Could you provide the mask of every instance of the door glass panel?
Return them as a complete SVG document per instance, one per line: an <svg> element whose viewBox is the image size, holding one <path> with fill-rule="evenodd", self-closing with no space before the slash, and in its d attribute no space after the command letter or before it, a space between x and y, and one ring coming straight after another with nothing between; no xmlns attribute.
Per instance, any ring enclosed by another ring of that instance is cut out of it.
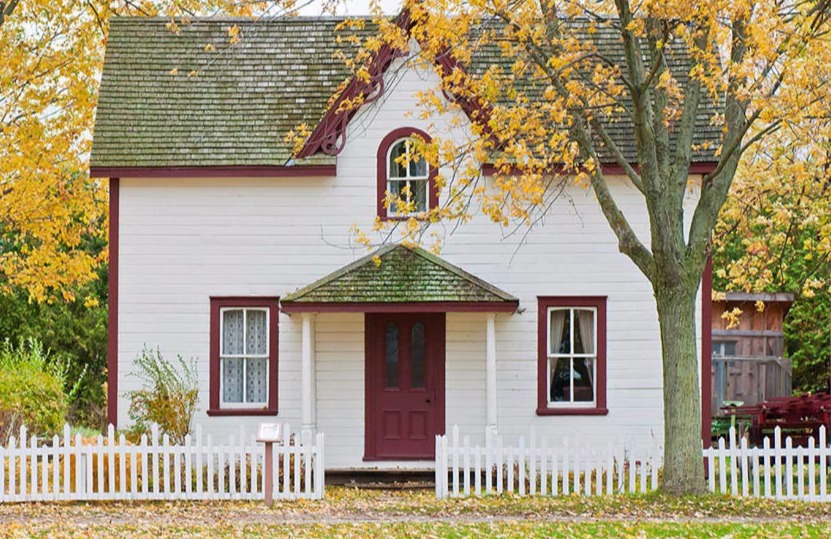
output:
<svg viewBox="0 0 831 539"><path fill-rule="evenodd" d="M394 387L398 388L399 344L399 334L397 325L393 323L387 324L386 333L385 366L386 370L385 386L389 388Z"/></svg>
<svg viewBox="0 0 831 539"><path fill-rule="evenodd" d="M423 323L417 322L412 326L411 337L412 378L411 385L412 388L425 388L425 328Z"/></svg>

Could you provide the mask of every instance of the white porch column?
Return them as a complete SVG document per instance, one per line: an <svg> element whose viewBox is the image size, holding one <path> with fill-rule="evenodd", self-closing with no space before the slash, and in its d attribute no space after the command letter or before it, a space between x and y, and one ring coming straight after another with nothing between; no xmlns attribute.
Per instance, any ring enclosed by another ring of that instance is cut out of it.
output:
<svg viewBox="0 0 831 539"><path fill-rule="evenodd" d="M316 431L316 392L314 323L314 313L302 313L302 358L301 381L302 411L302 436L304 440L312 438Z"/></svg>
<svg viewBox="0 0 831 539"><path fill-rule="evenodd" d="M486 440L490 440L496 437L497 433L497 388L496 355L495 318L495 313L488 313L486 316L486 401L487 405L486 410Z"/></svg>

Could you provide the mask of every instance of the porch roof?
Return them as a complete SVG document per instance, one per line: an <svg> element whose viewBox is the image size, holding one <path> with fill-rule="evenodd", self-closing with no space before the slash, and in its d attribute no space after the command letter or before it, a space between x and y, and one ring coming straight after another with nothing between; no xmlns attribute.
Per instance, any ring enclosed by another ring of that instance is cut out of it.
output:
<svg viewBox="0 0 831 539"><path fill-rule="evenodd" d="M442 312L453 311L514 312L518 305L518 298L420 248L392 243L282 298L282 310L286 312L336 312L431 311Z"/></svg>

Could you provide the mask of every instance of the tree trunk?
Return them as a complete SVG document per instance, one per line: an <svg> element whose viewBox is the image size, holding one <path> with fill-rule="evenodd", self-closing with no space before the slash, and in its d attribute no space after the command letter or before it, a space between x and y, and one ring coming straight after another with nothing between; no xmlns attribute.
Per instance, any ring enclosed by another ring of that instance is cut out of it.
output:
<svg viewBox="0 0 831 539"><path fill-rule="evenodd" d="M664 414L664 461L662 489L671 494L691 494L704 493L706 489L704 478L701 434L701 401L699 379L699 366L697 353L695 312L697 285L685 285L681 284L661 285L657 280L654 286L662 343Z"/></svg>

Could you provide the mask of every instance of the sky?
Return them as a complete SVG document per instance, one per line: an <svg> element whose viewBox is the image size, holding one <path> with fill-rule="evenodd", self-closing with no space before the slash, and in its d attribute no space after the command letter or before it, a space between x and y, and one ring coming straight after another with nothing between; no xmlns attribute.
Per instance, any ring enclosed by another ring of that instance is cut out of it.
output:
<svg viewBox="0 0 831 539"><path fill-rule="evenodd" d="M370 0L341 0L337 14L353 16L369 14ZM308 16L321 15L323 0L313 0L299 10L299 14ZM380 3L385 13L392 15L397 14L401 5L401 0L380 0ZM305 0L298 0L298 4L303 4Z"/></svg>

